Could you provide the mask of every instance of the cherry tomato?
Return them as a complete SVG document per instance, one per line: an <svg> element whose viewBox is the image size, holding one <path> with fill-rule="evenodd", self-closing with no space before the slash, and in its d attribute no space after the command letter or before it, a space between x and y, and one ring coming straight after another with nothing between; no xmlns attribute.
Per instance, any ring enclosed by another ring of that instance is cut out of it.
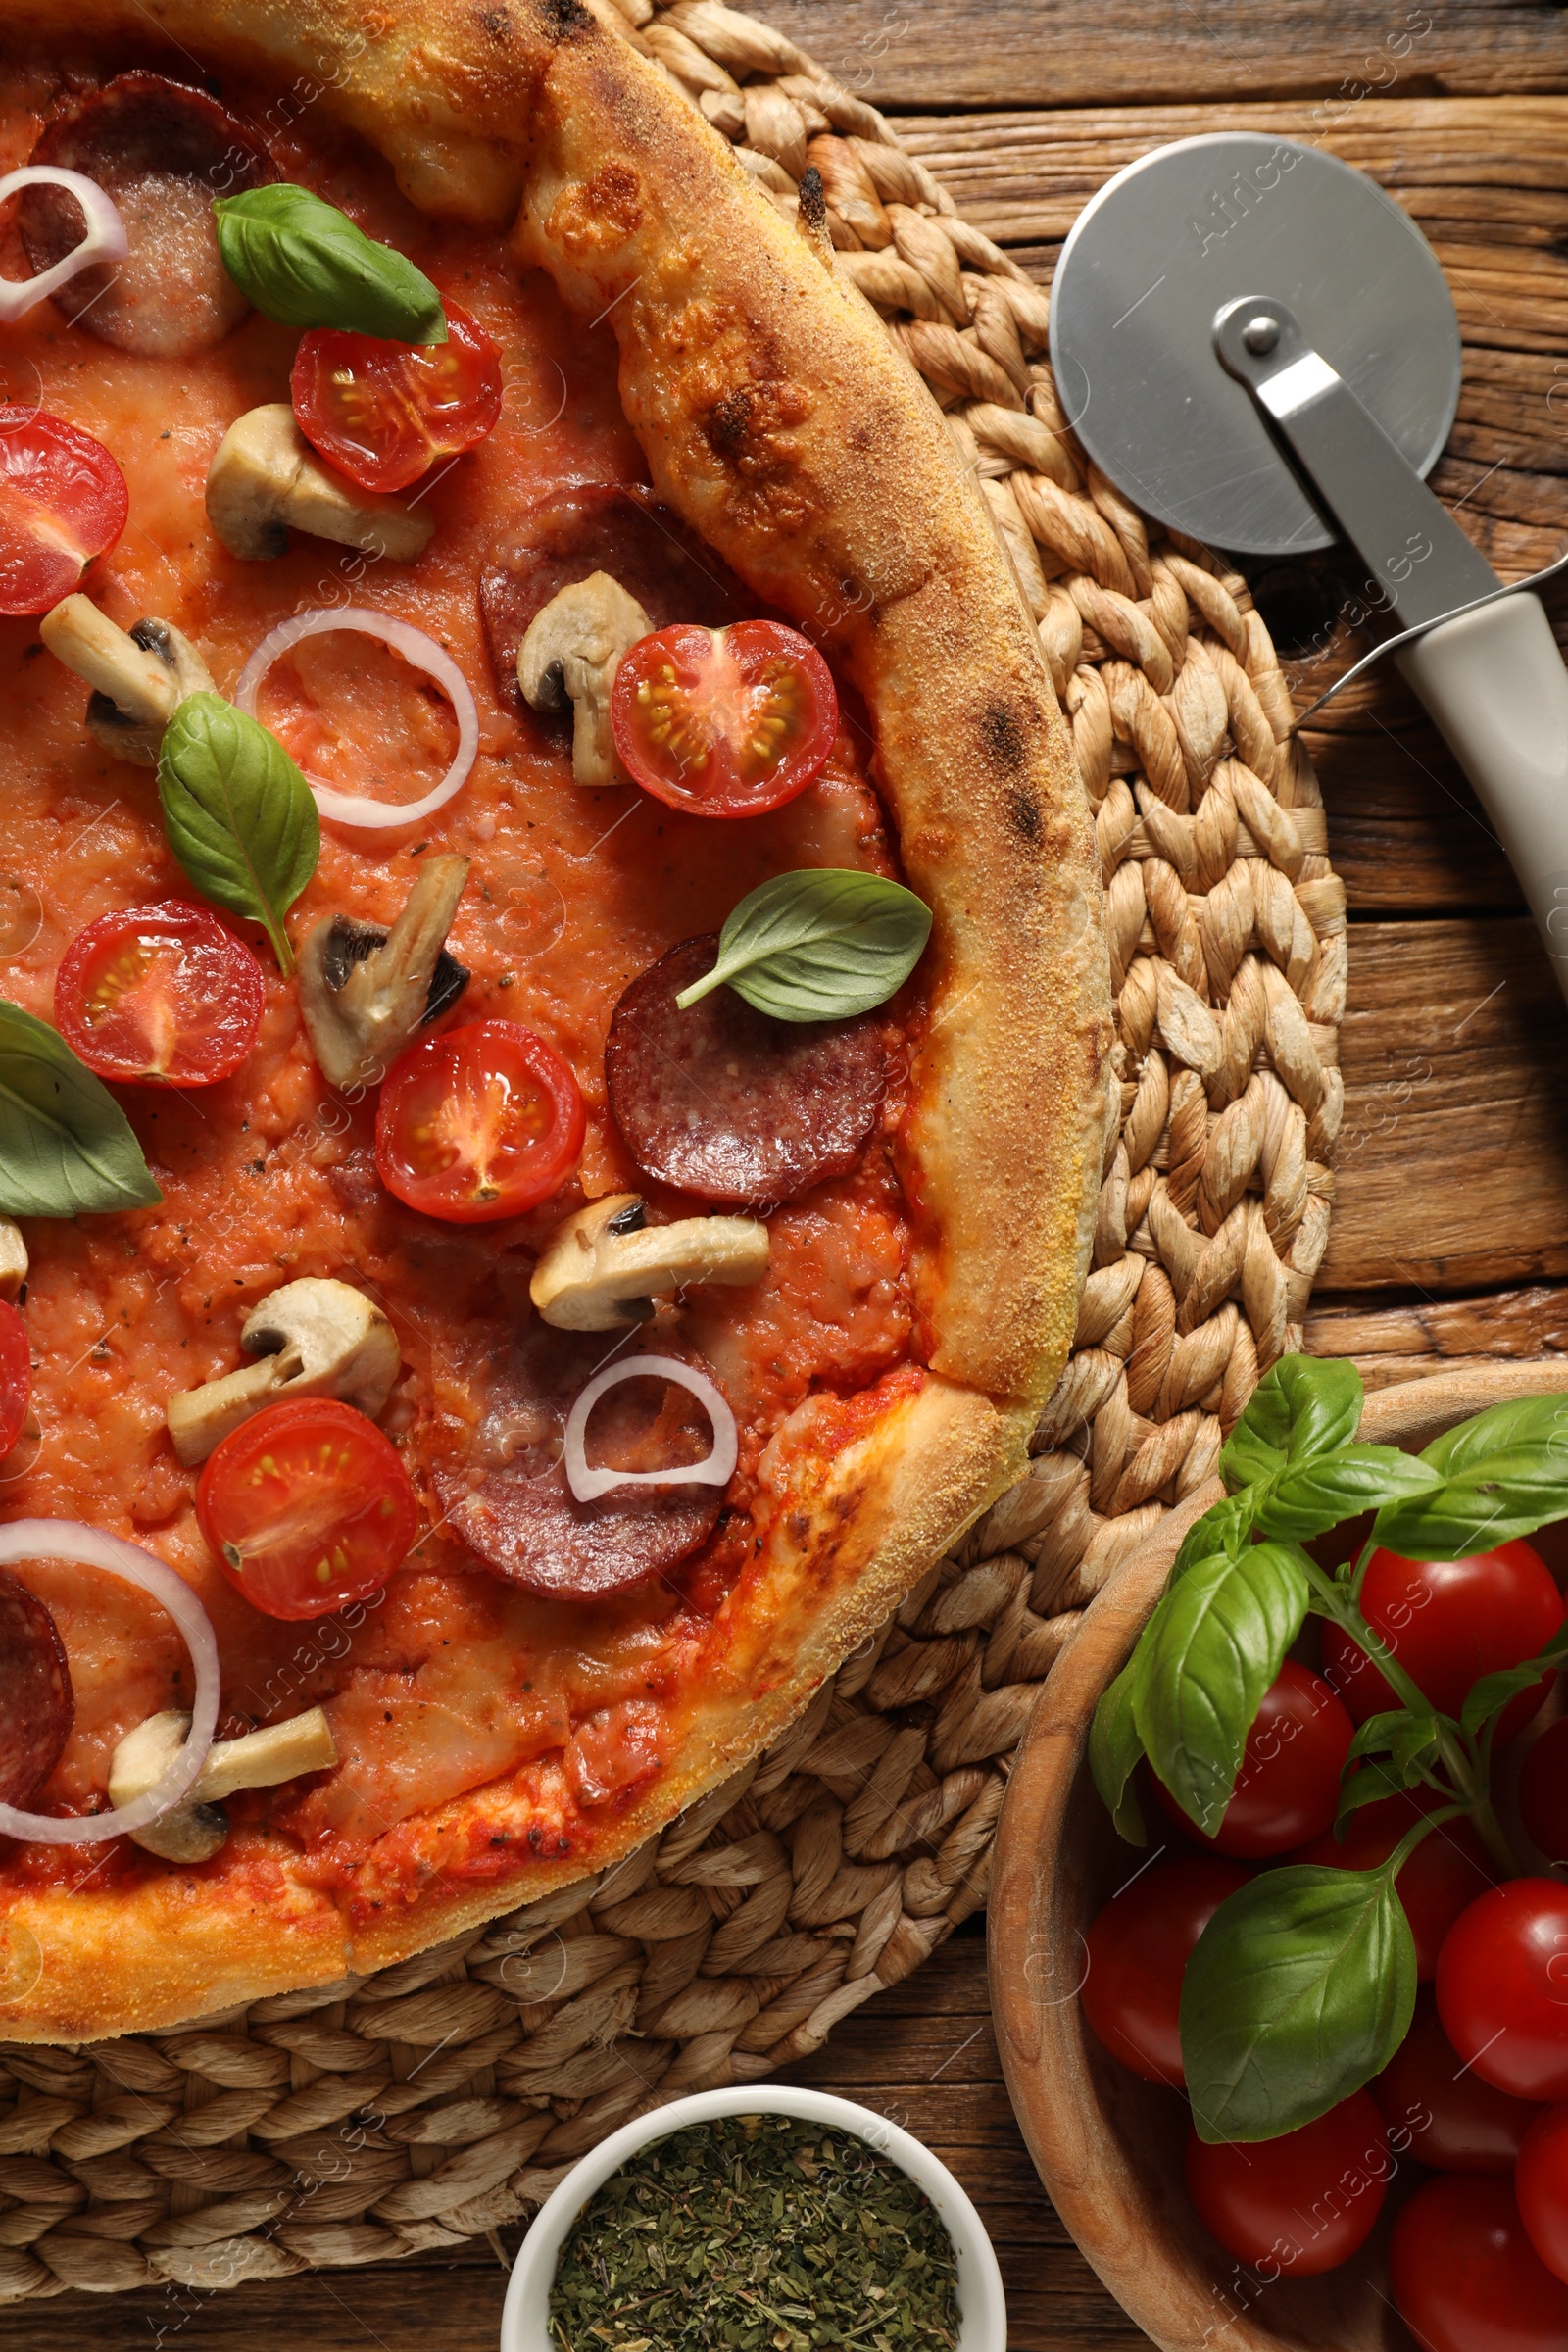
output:
<svg viewBox="0 0 1568 2352"><path fill-rule="evenodd" d="M1289 1658L1265 1697L1249 1738L1233 1796L1218 1830L1211 1838L1200 1833L1156 1778L1154 1785L1157 1801L1188 1837L1206 1849L1246 1860L1280 1854L1320 1834L1332 1824L1338 1805L1341 1773L1354 1730L1338 1698L1323 1680Z"/></svg>
<svg viewBox="0 0 1568 2352"><path fill-rule="evenodd" d="M128 496L124 478L114 457L99 441L58 416L23 406L0 407L0 614L41 614L77 587L87 563L116 544L127 519Z"/></svg>
<svg viewBox="0 0 1568 2352"><path fill-rule="evenodd" d="M735 819L776 808L801 793L819 774L838 732L838 703L828 664L805 637L780 623L753 619L716 631L685 623L661 630L634 646L619 664L612 692L612 722L616 751L632 779L666 805L701 815Z"/></svg>
<svg viewBox="0 0 1568 2352"><path fill-rule="evenodd" d="M1568 2096L1568 1887L1546 1878L1521 1878L1494 1888L1463 1911L1443 1945L1436 1981L1438 2008L1448 2039L1482 2078L1517 2097L1549 2101Z"/></svg>
<svg viewBox="0 0 1568 2352"><path fill-rule="evenodd" d="M1531 1544L1514 1540L1490 1552L1453 1561L1416 1563L1380 1548L1370 1561L1361 1592L1360 1609L1435 1707L1457 1718L1472 1684L1481 1676L1516 1665L1539 1652L1563 1622L1564 1601L1550 1573ZM1379 1711L1401 1705L1379 1670L1341 1628L1325 1624L1322 1634L1324 1668L1357 1725ZM1513 1738L1543 1704L1552 1679L1549 1675L1532 1690L1518 1695L1501 1714L1497 1743Z"/></svg>
<svg viewBox="0 0 1568 2352"><path fill-rule="evenodd" d="M1539 2112L1526 2132L1516 2165L1515 2191L1525 2229L1536 2254L1556 2278L1568 2284L1568 2102L1562 2102Z"/></svg>
<svg viewBox="0 0 1568 2352"><path fill-rule="evenodd" d="M1216 1857L1195 1856L1159 1862L1144 1869L1097 1916L1087 1936L1087 1973L1079 1995L1088 2024L1106 2050L1146 2079L1180 2087L1184 2081L1178 2024L1181 1987L1186 1965L1201 1933L1224 1900L1249 1883L1249 1873Z"/></svg>
<svg viewBox="0 0 1568 2352"><path fill-rule="evenodd" d="M1294 2277L1316 2275L1344 2263L1365 2240L1377 2220L1393 2166L1383 2120L1373 2100L1362 2090L1300 2129L1264 2142L1208 2145L1189 2132L1185 2163L1187 2186L1200 2220L1224 2248L1240 2260Z"/></svg>
<svg viewBox="0 0 1568 2352"><path fill-rule="evenodd" d="M1568 2291L1538 2259L1529 2242L1510 2182L1501 2179L1446 2174L1421 2185L1395 2219L1389 2246L1390 2282L1396 2304L1422 2352L1561 2352L1568 2339Z"/></svg>
<svg viewBox="0 0 1568 2352"><path fill-rule="evenodd" d="M417 1510L410 1477L391 1443L363 1413L335 1399L315 1396L267 1406L228 1435L210 1456L197 1483L196 1509L203 1535L235 1588L262 1612L286 1621L314 1618L378 1592L407 1554L416 1530Z"/></svg>
<svg viewBox="0 0 1568 2352"><path fill-rule="evenodd" d="M71 943L58 970L55 994L55 1020L66 1041L90 1069L109 1079L203 1087L234 1074L251 1052L266 1004L262 970L255 956L208 910L183 902L171 902L110 912L90 924Z"/></svg>
<svg viewBox="0 0 1568 2352"><path fill-rule="evenodd" d="M1568 1716L1549 1726L1528 1751L1522 1767L1518 1787L1519 1810L1526 1832L1539 1848L1553 1861L1568 1861Z"/></svg>
<svg viewBox="0 0 1568 2352"><path fill-rule="evenodd" d="M1421 2163L1443 2171L1510 2174L1527 2130L1542 2110L1537 2104L1510 2097L1467 2069L1444 2033L1432 1989L1422 1989L1410 2028L1395 2057L1369 2086L1398 2149L1401 2133L1408 2135L1408 2153Z"/></svg>
<svg viewBox="0 0 1568 2352"><path fill-rule="evenodd" d="M1494 1883L1495 1873L1471 1823L1456 1818L1428 1833L1399 1872L1395 1886L1416 1943L1418 1981L1428 1983L1435 1977L1441 1944L1459 1914ZM1434 1791L1411 1791L1365 1806L1349 1817L1342 1843L1331 1829L1288 1857L1293 1862L1357 1870L1372 1869L1387 1859L1420 1816L1445 1801Z"/></svg>
<svg viewBox="0 0 1568 2352"><path fill-rule="evenodd" d="M417 346L344 330L316 328L301 336L291 377L291 396L298 425L314 447L355 484L369 491L392 492L413 484L437 459L471 449L493 429L502 411L503 387L499 353L485 330L454 302L445 301L448 341L434 346Z"/></svg>
<svg viewBox="0 0 1568 2352"><path fill-rule="evenodd" d="M10 1454L22 1433L31 1398L31 1373L30 1345L25 1324L17 1306L0 1299L0 1458Z"/></svg>
<svg viewBox="0 0 1568 2352"><path fill-rule="evenodd" d="M571 1070L545 1041L516 1023L488 1018L413 1045L396 1062L381 1090L376 1122L376 1162L383 1185L407 1205L452 1222L476 1223L510 1217L533 1207L558 1190L581 1153L586 1122L583 1100Z"/></svg>

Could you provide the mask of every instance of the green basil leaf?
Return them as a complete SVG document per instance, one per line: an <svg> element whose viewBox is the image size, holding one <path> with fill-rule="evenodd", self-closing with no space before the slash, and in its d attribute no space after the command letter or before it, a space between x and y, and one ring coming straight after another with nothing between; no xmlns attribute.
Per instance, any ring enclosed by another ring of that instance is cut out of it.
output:
<svg viewBox="0 0 1568 2352"><path fill-rule="evenodd" d="M1535 1658L1483 1677L1472 1686L1462 1705L1460 1723L1465 1736L1474 1738L1488 1719L1504 1708L1515 1695L1530 1689L1551 1671L1568 1663L1568 1622L1564 1627Z"/></svg>
<svg viewBox="0 0 1568 2352"><path fill-rule="evenodd" d="M1439 1473L1441 1484L1429 1493L1393 1503L1379 1513L1373 1532L1377 1542L1407 1557L1425 1560L1461 1557L1536 1532L1542 1526L1568 1514L1568 1395L1521 1399L1489 1409L1430 1444L1420 1457Z"/></svg>
<svg viewBox="0 0 1568 2352"><path fill-rule="evenodd" d="M1194 1563L1168 1588L1145 1633L1133 1704L1138 1733L1153 1767L1184 1811L1205 1834L1215 1830L1231 1797L1256 1713L1305 1617L1309 1587L1299 1562L1285 1545L1267 1544L1246 1547L1234 1560L1223 1553Z"/></svg>
<svg viewBox="0 0 1568 2352"><path fill-rule="evenodd" d="M1283 1357L1258 1384L1220 1456L1220 1473L1231 1488L1266 1478L1286 1466L1329 1451L1352 1439L1359 1422L1364 1391L1355 1365L1344 1359L1318 1359L1297 1354Z"/></svg>
<svg viewBox="0 0 1568 2352"><path fill-rule="evenodd" d="M1222 1903L1200 1937L1186 1970L1180 2004L1180 2034L1185 2075L1198 2134L1207 2142L1271 2139L1309 2123L1365 2084L1387 2063L1408 2031L1416 1995L1416 1955L1410 1928L1386 1871L1345 1872L1312 1865L1268 1870Z"/></svg>
<svg viewBox="0 0 1568 2352"><path fill-rule="evenodd" d="M721 932L717 958L711 970L679 994L675 1003L684 1009L724 982L763 1014L794 1022L848 1018L885 1003L911 973L925 946L933 922L930 908L911 892L884 877L856 869L805 869L777 876L749 893L732 911Z"/></svg>
<svg viewBox="0 0 1568 2352"><path fill-rule="evenodd" d="M158 1204L164 1197L147 1168L142 1151L119 1103L50 1026L16 1005L0 1001L0 1211L13 1216L62 1217Z"/></svg>
<svg viewBox="0 0 1568 2352"><path fill-rule="evenodd" d="M1134 1717L1133 1690L1138 1669L1137 1652L1101 1697L1092 1720L1089 1741L1089 1760L1094 1784L1110 1813L1117 1833L1131 1844L1146 1845L1147 1833L1132 1786L1132 1777L1144 1752Z"/></svg>
<svg viewBox="0 0 1568 2352"><path fill-rule="evenodd" d="M1414 1720L1403 1707L1378 1712L1356 1728L1347 1754L1344 1772L1348 1775L1351 1766L1365 1756L1392 1752L1402 1736L1404 1727ZM1436 1717L1419 1718L1436 1724Z"/></svg>
<svg viewBox="0 0 1568 2352"><path fill-rule="evenodd" d="M1288 1541L1304 1542L1368 1509L1435 1489L1440 1480L1429 1464L1390 1446L1348 1445L1291 1465L1278 1474L1257 1507L1257 1523L1269 1534Z"/></svg>
<svg viewBox="0 0 1568 2352"><path fill-rule="evenodd" d="M270 731L213 693L199 693L182 700L164 733L158 766L158 782L167 838L186 876L203 895L235 915L264 924L285 975L294 967L282 918L316 871L319 851L319 824L315 799L301 772Z"/></svg>
<svg viewBox="0 0 1568 2352"><path fill-rule="evenodd" d="M1254 1518L1255 1497L1250 1488L1211 1506L1189 1530L1181 1545L1167 1581L1167 1591L1196 1563L1221 1555L1232 1560L1239 1558L1250 1541Z"/></svg>
<svg viewBox="0 0 1568 2352"><path fill-rule="evenodd" d="M1373 1758L1348 1777L1342 1786L1337 1806L1334 1828L1337 1838L1351 1815L1366 1805L1402 1794L1420 1779L1419 1773L1407 1777L1396 1770L1385 1758Z"/></svg>
<svg viewBox="0 0 1568 2352"><path fill-rule="evenodd" d="M281 182L216 199L213 207L220 254L227 273L258 311L286 325L299 328L333 327L416 345L442 344L448 337L440 294L428 278L401 253L365 235L343 213L302 187Z"/></svg>

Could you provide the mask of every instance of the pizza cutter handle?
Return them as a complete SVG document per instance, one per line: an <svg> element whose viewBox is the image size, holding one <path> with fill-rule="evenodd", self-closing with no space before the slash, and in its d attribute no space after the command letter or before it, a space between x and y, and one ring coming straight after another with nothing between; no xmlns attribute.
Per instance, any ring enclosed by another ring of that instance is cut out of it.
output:
<svg viewBox="0 0 1568 2352"><path fill-rule="evenodd" d="M1393 658L1454 752L1523 886L1561 990L1568 1000L1568 674L1539 597L1525 592L1501 598L1435 627Z"/></svg>

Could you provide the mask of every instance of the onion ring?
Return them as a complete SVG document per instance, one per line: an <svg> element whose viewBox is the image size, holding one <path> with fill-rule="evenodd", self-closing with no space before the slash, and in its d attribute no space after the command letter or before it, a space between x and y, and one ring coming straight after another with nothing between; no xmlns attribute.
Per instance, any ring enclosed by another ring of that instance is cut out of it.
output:
<svg viewBox="0 0 1568 2352"><path fill-rule="evenodd" d="M418 801L393 805L339 792L319 778L308 774L321 815L340 823L367 829L388 829L424 820L450 800L469 777L478 750L478 714L472 691L460 668L433 639L412 625L367 608L318 609L291 616L273 629L248 657L233 694L236 707L253 718L261 680L276 661L304 638L344 629L378 638L436 682L451 703L460 727L457 755L442 781Z"/></svg>
<svg viewBox="0 0 1568 2352"><path fill-rule="evenodd" d="M714 1383L689 1365L669 1356L635 1355L606 1367L593 1377L575 1398L567 1418L564 1436L564 1468L571 1493L579 1502L588 1502L621 1486L658 1487L698 1483L725 1486L735 1469L738 1456L737 1427L732 1410ZM607 1468L592 1469L587 1465L584 1443L588 1419L599 1398L611 1388L626 1380L645 1376L665 1378L695 1396L708 1412L714 1433L710 1453L696 1464L650 1472L621 1472Z"/></svg>
<svg viewBox="0 0 1568 2352"><path fill-rule="evenodd" d="M217 1723L220 1690L220 1668L216 1636L201 1600L172 1568L140 1546L72 1521L56 1519L24 1519L0 1527L0 1567L41 1557L62 1559L116 1574L149 1594L172 1617L185 1641L197 1677L190 1734L164 1777L151 1788L125 1806L94 1816L44 1816L0 1804L0 1835L27 1841L61 1844L95 1843L141 1829L178 1804L197 1781L212 1745Z"/></svg>
<svg viewBox="0 0 1568 2352"><path fill-rule="evenodd" d="M53 266L26 280L0 279L0 322L16 322L40 300L54 295L89 264L123 259L128 251L127 235L119 211L104 189L85 174L60 167L44 165L20 168L0 178L0 202L28 185L47 184L59 187L75 199L84 215L85 232L80 242Z"/></svg>

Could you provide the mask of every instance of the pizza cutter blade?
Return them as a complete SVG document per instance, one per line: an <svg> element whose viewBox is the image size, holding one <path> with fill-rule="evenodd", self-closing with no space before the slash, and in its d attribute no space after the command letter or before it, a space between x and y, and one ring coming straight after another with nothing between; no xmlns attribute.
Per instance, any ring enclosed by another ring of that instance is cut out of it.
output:
<svg viewBox="0 0 1568 2352"><path fill-rule="evenodd" d="M1384 642L1338 684L1390 653L1458 757L1522 882L1564 995L1568 998L1568 679L1535 586L1568 565L1568 556L1526 582L1507 587L1423 481L1453 423L1461 379L1458 323L1439 264L1413 221L1362 173L1316 149L1255 133L1221 133L1176 142L1142 159L1106 183L1079 218L1063 249L1050 298L1052 356L1062 405L1093 460L1142 509L1178 531L1233 554L1286 555L1348 540L1368 568L1362 602L1389 626Z"/></svg>

